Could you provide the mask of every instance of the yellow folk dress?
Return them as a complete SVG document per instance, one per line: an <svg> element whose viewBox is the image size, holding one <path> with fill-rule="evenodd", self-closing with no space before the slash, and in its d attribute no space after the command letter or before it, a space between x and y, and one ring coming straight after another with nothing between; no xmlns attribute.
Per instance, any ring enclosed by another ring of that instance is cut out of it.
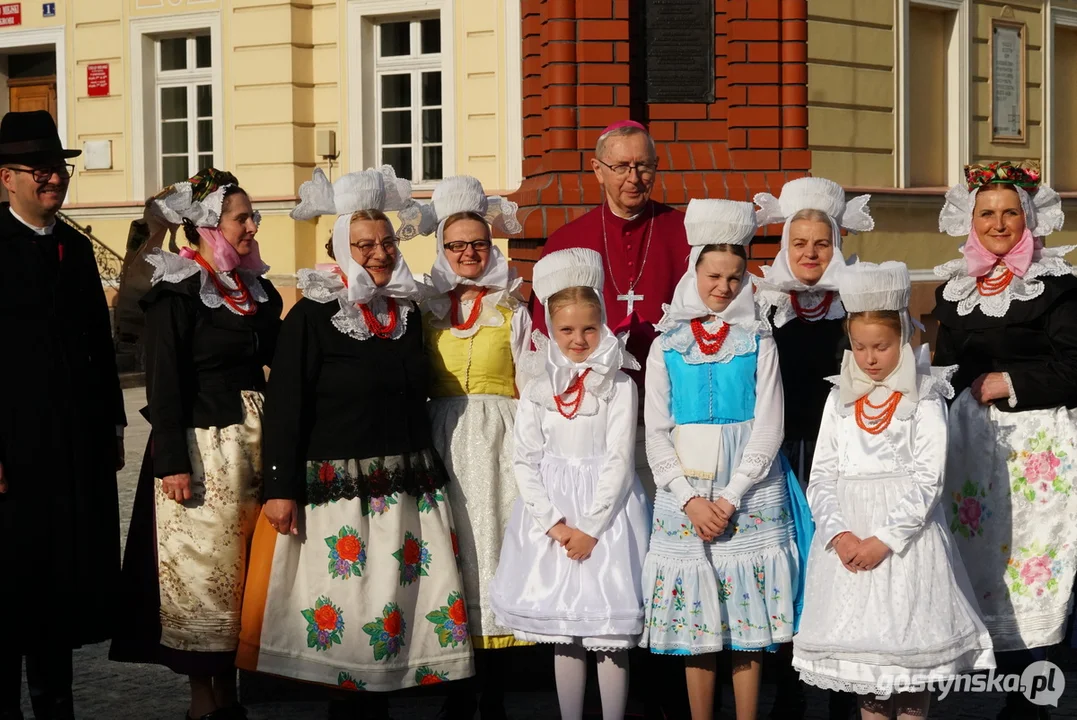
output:
<svg viewBox="0 0 1077 720"><path fill-rule="evenodd" d="M474 326L464 331L451 325L449 297L442 295L427 301L423 318L426 349L431 363L431 397L429 408L434 444L452 478L447 488L455 520L472 639L475 648L503 648L519 644L509 630L495 624L489 597L489 585L497 568L504 531L518 492L512 468L514 423L516 410L516 357L525 350L530 334L530 320L523 304L507 290L486 294ZM464 301L460 311L466 319L474 307Z"/></svg>

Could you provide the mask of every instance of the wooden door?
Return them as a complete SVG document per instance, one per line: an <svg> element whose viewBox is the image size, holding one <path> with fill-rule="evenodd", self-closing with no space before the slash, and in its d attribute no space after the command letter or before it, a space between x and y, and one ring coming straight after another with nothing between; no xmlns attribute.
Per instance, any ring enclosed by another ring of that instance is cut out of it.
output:
<svg viewBox="0 0 1077 720"><path fill-rule="evenodd" d="M9 93L9 107L11 111L25 112L40 110L47 110L56 121L57 111L57 94L55 77L44 77L40 78L30 78L12 79L8 81Z"/></svg>

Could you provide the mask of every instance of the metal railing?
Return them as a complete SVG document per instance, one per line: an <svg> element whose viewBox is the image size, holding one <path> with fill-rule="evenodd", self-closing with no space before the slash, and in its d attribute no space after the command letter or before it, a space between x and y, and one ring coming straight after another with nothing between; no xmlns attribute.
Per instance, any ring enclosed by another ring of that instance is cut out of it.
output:
<svg viewBox="0 0 1077 720"><path fill-rule="evenodd" d="M83 226L62 212L58 212L58 217L65 223L85 236L91 241L94 255L102 281L115 289L119 288L123 262L123 258L99 239L93 235L91 225Z"/></svg>

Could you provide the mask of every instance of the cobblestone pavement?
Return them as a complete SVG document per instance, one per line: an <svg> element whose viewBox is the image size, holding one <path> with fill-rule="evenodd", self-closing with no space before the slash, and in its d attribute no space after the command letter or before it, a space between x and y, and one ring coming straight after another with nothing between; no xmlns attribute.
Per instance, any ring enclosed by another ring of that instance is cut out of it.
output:
<svg viewBox="0 0 1077 720"><path fill-rule="evenodd" d="M186 713L187 686L184 678L160 667L109 662L107 643L76 650L74 687L78 720L180 720ZM246 683L251 720L321 720L326 717L326 702L307 692L273 692L273 680L261 679ZM120 508L124 538L127 531L139 468L148 436L148 427L138 411L144 402L144 389L134 388L125 391L129 426L126 437L127 466L120 476ZM932 707L932 717L960 720L985 720L994 717L1003 702L999 693L955 695ZM507 697L508 716L513 720L550 720L558 717L556 697L551 688L540 692L510 692ZM437 696L420 696L394 697L391 702L391 715L398 720L434 720L441 701ZM1077 718L1077 672L1073 663L1063 661L1069 690L1063 693L1059 707L1051 712L1051 718ZM825 693L809 690L807 719L814 720L826 718L827 699ZM774 686L764 684L760 706L765 716L774 701ZM715 715L720 718L732 718L732 693L728 681L723 688L726 707ZM274 696L289 697L297 694L315 699L269 700ZM28 720L33 717L27 700L23 707ZM548 683L538 683L539 687L550 687Z"/></svg>

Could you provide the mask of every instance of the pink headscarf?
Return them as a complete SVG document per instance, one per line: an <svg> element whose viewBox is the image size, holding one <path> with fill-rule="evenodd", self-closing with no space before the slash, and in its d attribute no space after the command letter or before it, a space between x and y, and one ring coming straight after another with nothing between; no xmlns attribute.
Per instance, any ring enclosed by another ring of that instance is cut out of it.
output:
<svg viewBox="0 0 1077 720"><path fill-rule="evenodd" d="M974 227L970 232L966 241L962 248L962 252L966 260L968 276L976 278L987 275L1000 260L1013 274L1023 278L1032 263L1034 250L1043 245L1041 241L1036 241L1027 225L1020 239L1004 256L999 256L991 252L983 245Z"/></svg>
<svg viewBox="0 0 1077 720"><path fill-rule="evenodd" d="M227 240L218 228L198 227L197 231L202 242L206 242L212 251L215 265L219 272L230 272L238 268L261 272L264 267L260 254L257 240L253 240L251 252L244 256L240 256L236 250ZM190 259L198 253L190 248L183 248L180 252L181 256Z"/></svg>

